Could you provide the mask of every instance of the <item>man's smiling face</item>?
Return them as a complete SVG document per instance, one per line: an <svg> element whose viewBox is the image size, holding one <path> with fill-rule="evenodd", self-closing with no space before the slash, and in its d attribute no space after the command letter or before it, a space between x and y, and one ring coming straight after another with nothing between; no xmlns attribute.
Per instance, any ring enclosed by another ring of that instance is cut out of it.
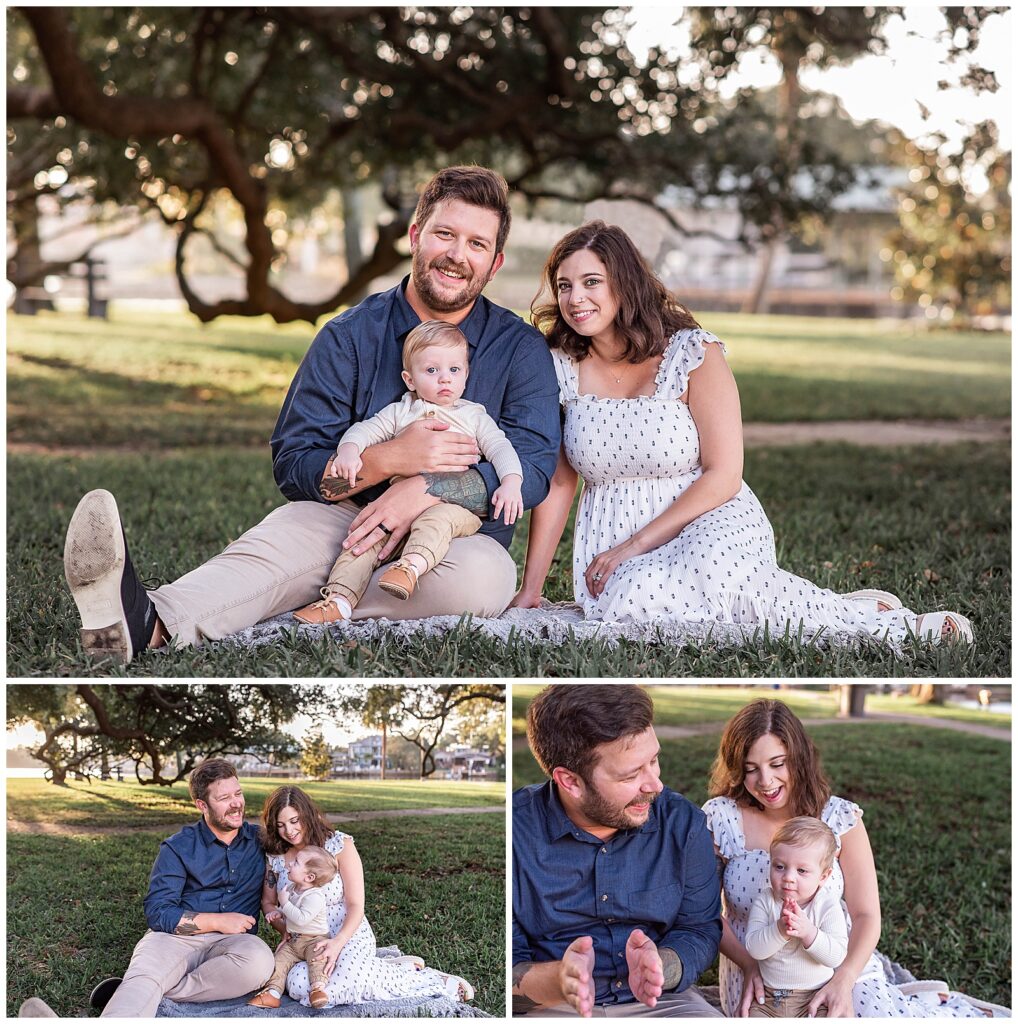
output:
<svg viewBox="0 0 1018 1024"><path fill-rule="evenodd" d="M502 253L496 254L495 249L500 220L496 212L455 199L437 204L426 223L410 227L410 238L413 257L411 277L413 286L422 303L435 313L456 312L470 307L505 259Z"/></svg>

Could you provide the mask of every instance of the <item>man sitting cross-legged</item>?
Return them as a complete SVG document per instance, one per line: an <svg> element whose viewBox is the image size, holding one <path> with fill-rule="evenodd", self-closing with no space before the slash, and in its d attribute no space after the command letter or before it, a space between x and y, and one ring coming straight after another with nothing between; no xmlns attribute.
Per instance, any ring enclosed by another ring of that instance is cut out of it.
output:
<svg viewBox="0 0 1018 1024"><path fill-rule="evenodd" d="M532 752L551 780L513 793L513 1013L539 1016L621 1016L721 1017L692 986L701 972L715 960L722 932L720 894L712 841L702 812L683 797L661 785L651 699L637 685L562 685L545 688L528 706L527 731Z"/></svg>

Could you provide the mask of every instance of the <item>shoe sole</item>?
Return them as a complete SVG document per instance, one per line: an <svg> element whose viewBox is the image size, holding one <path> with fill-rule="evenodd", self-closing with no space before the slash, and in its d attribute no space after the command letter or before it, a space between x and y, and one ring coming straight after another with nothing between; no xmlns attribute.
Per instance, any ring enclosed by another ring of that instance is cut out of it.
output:
<svg viewBox="0 0 1018 1024"><path fill-rule="evenodd" d="M378 583L379 588L394 597L403 601L408 600L412 592L400 585L384 581Z"/></svg>
<svg viewBox="0 0 1018 1024"><path fill-rule="evenodd" d="M64 554L65 576L81 620L81 644L84 651L94 658L109 658L126 665L134 655L121 596L121 584L125 565L126 551L121 523L115 499L109 491L92 490L81 499L68 526Z"/></svg>

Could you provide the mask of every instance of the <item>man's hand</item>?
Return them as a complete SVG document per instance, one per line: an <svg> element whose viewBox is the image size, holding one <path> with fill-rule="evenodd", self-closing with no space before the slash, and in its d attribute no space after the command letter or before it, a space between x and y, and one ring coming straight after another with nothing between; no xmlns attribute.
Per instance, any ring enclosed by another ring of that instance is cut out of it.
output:
<svg viewBox="0 0 1018 1024"><path fill-rule="evenodd" d="M664 976L662 960L654 943L639 929L635 929L630 935L626 945L626 956L629 972L629 986L635 998L650 1008L654 1007L663 990Z"/></svg>
<svg viewBox="0 0 1018 1024"><path fill-rule="evenodd" d="M582 936L571 943L564 953L559 969L559 979L563 997L576 1011L580 1016L591 1017L594 1001L594 985L593 976L594 962L593 941L591 936Z"/></svg>
<svg viewBox="0 0 1018 1024"><path fill-rule="evenodd" d="M479 462L480 452L476 440L468 435L451 429L447 423L428 418L415 421L402 430L394 439L368 449L372 456L379 458L388 475L409 476L424 472L462 472Z"/></svg>
<svg viewBox="0 0 1018 1024"><path fill-rule="evenodd" d="M384 561L406 535L412 522L427 508L442 503L440 499L427 494L425 481L419 476L414 476L391 485L379 498L365 506L351 523L350 530L342 546L344 550L352 550L354 554L359 554L388 535L388 539L379 552L378 559Z"/></svg>
<svg viewBox="0 0 1018 1024"><path fill-rule="evenodd" d="M215 919L214 926L211 930L223 934L229 935L246 933L255 925L256 921L254 917L238 913L218 913L209 915Z"/></svg>

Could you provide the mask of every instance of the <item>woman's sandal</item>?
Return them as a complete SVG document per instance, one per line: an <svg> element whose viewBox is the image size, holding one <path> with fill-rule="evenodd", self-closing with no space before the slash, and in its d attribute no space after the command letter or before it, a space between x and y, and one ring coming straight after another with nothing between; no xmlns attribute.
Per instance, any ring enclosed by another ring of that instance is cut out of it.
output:
<svg viewBox="0 0 1018 1024"><path fill-rule="evenodd" d="M869 603L876 602L876 611L881 612L898 610L903 607L902 601L895 595L888 592L876 589L863 589L844 595L846 599Z"/></svg>
<svg viewBox="0 0 1018 1024"><path fill-rule="evenodd" d="M444 979L445 985L445 994L454 1001L463 1002L468 1002L474 998L474 988L464 978L457 976L444 973L446 972L437 971L435 972Z"/></svg>
<svg viewBox="0 0 1018 1024"><path fill-rule="evenodd" d="M967 618L956 612L938 612L918 615L913 633L920 640L927 640L935 644L965 642L970 644L974 643L974 633L970 622Z"/></svg>
<svg viewBox="0 0 1018 1024"><path fill-rule="evenodd" d="M413 955L401 955L396 957L386 958L385 962L391 964L398 964L411 965L417 970L421 970L426 966L423 958Z"/></svg>

